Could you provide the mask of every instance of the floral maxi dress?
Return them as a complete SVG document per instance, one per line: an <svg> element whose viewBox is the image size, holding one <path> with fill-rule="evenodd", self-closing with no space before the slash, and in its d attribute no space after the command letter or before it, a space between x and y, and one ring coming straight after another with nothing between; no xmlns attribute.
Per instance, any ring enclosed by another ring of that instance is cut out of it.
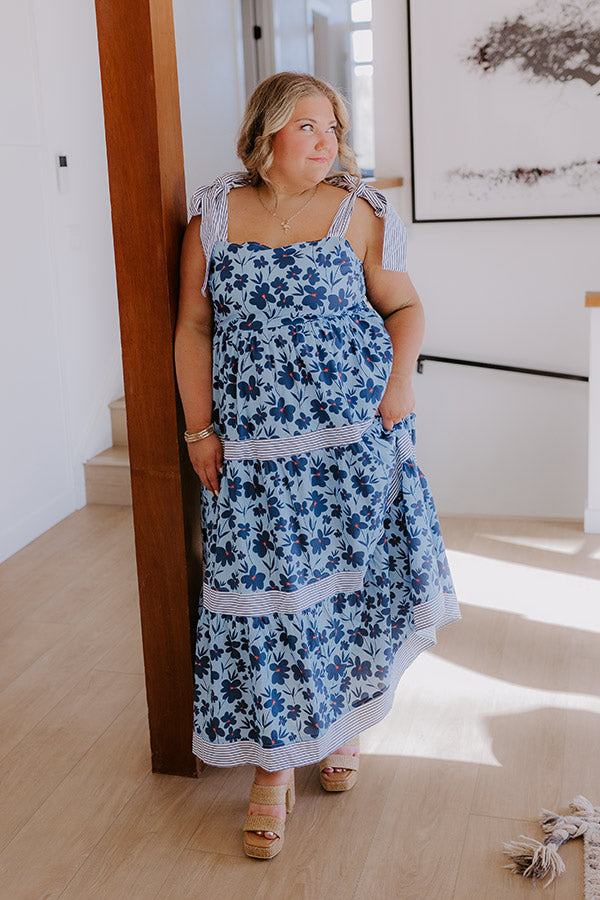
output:
<svg viewBox="0 0 600 900"><path fill-rule="evenodd" d="M344 236L356 197L363 196L386 221L384 247L394 241L395 268L403 268L404 228L381 194L346 177L338 182L348 190L326 238L273 248L254 242L235 244L227 241L227 192L247 180L234 173L195 193L191 211L202 213L201 235L208 263L208 284L214 310L213 369L214 423L225 453L219 496L202 491L204 578L197 633L193 749L204 762L219 766L253 763L272 771L316 762L387 715L401 674L420 652L436 642L435 629L460 618L432 497L414 458L414 414L386 432L376 412L392 366L392 343L379 315L367 302L362 265Z"/></svg>

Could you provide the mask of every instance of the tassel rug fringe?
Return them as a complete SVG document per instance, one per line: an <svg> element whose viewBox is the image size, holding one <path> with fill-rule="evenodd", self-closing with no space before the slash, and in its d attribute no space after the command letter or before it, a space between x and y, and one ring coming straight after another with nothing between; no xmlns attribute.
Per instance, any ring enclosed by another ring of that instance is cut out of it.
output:
<svg viewBox="0 0 600 900"><path fill-rule="evenodd" d="M600 900L600 807L594 807L584 796L578 796L569 805L569 814L563 816L547 810L541 810L540 824L546 836L543 842L521 835L519 839L504 844L504 851L510 861L505 867L522 876L531 878L534 885L537 880L545 879L544 888L550 884L565 871L565 865L558 852L561 845L567 841L582 836L584 840L585 889L585 900Z"/></svg>

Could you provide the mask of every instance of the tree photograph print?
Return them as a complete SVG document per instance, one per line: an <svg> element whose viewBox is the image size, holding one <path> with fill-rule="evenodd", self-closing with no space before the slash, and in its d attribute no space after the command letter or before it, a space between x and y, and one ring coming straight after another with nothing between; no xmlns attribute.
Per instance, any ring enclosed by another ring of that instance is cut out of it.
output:
<svg viewBox="0 0 600 900"><path fill-rule="evenodd" d="M411 95L411 140L413 167L413 220L418 221L451 221L473 219L600 216L600 0L466 0L409 0L409 24Z"/></svg>

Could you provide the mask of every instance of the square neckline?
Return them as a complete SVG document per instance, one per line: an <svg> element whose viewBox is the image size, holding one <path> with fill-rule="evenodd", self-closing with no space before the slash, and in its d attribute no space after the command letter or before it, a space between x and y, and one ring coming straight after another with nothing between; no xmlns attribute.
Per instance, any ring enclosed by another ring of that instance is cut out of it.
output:
<svg viewBox="0 0 600 900"><path fill-rule="evenodd" d="M315 244L331 238L337 238L345 243L350 249L358 261L362 263L351 244L349 240L344 236L349 224L354 206L355 192L347 192L340 202L331 221L327 234L323 237L311 240L301 240L274 247L259 241L248 240L241 242L230 241L228 238L229 226L229 191L226 197L226 213L224 226L225 238L221 241L217 239L216 243L224 243L240 247L246 246L250 244L255 244L271 251L292 248L301 245ZM344 204L350 205L352 200L352 208L345 224L343 234L339 235L331 233L341 213Z"/></svg>
<svg viewBox="0 0 600 900"><path fill-rule="evenodd" d="M251 245L273 252L279 250L299 248L306 246L319 244L329 240L333 240L345 245L358 263L363 267L363 262L357 254L347 238L329 234L324 237L312 240L299 241L277 247L272 247L261 242L257 241L252 241L236 242L222 239L215 241L214 247L220 244L241 248L247 247Z"/></svg>

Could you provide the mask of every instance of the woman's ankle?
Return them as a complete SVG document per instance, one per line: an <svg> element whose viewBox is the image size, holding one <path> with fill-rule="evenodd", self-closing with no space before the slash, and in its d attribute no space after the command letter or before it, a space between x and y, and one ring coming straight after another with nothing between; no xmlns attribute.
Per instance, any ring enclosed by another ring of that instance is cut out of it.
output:
<svg viewBox="0 0 600 900"><path fill-rule="evenodd" d="M259 766L255 766L255 774L254 778L257 783L270 784L285 784L289 780L292 770L293 769L287 769L275 771L270 771L263 769Z"/></svg>

